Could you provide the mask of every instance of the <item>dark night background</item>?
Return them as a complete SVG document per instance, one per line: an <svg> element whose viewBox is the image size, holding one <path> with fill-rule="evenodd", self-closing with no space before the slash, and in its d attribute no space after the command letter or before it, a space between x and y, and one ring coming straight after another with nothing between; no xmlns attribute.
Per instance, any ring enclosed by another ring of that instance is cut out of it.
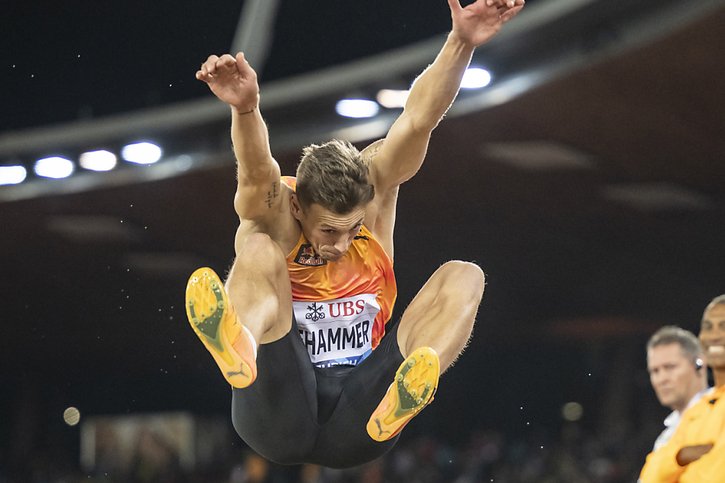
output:
<svg viewBox="0 0 725 483"><path fill-rule="evenodd" d="M725 39L725 2L707 0L695 16L686 2L643 1L629 11L625 2L584 2L574 14L521 33L482 52L507 75L556 64L566 54L571 64L504 103L452 112L434 134L424 169L401 190L396 231L396 272L399 288L396 318L436 267L450 258L476 261L486 270L488 283L473 340L455 367L443 377L435 402L407 428L399 447L424 453L423 446L458 448L456 463L470 457L471 448L497 447L489 475L497 481L632 481L666 414L650 389L643 349L648 336L663 324L676 324L696 332L703 307L724 291L725 149L725 83L725 60L718 48ZM94 182L86 189L67 189L61 180L32 180L31 188L0 186L0 290L4 328L0 350L0 481L76 481L58 475L92 476L78 469L80 426L65 425L62 410L73 405L86 417L178 412L227 421L230 392L185 320L182 296L188 273L205 264L222 273L231 265L236 217L233 211L234 163L229 147L227 118L198 125L152 131L177 156L198 142L206 151L192 168L172 176L136 177L131 167L121 166L108 184ZM3 47L0 51L0 165L23 163L51 152L44 129L91 125L107 118L211 97L193 73L208 54L229 51L243 2L69 0L65 2L11 0L0 19ZM265 85L445 34L450 25L446 1L284 1L280 3L267 62L260 73L264 103ZM335 117L328 98L321 96L265 109L276 157L286 174L292 173L302 145L329 137ZM672 8L673 12L654 21L663 32L638 43L629 23ZM566 402L580 402L584 416L575 422L562 420L561 409ZM58 143L59 152L72 153L102 145L70 141ZM541 468L526 478L505 467L534 462ZM231 436L231 457L242 461L243 444ZM557 0L531 0L514 26L529 11ZM129 131L107 142L116 146L134 136ZM291 136L302 125L321 130ZM562 477L566 465L585 468ZM459 103L476 99L463 92ZM298 139L296 146L274 140ZM362 148L370 139L355 139ZM455 479L444 472L439 481Z"/></svg>

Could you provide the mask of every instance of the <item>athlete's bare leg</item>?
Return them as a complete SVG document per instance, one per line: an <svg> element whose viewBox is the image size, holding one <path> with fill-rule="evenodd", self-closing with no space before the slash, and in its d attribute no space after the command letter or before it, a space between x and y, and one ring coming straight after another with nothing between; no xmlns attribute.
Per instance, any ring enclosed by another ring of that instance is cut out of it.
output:
<svg viewBox="0 0 725 483"><path fill-rule="evenodd" d="M252 334L259 345L276 341L288 333L291 327L292 309L291 287L284 255L278 245L265 234L256 233L246 236L244 240L236 245L237 255L225 284L227 293L238 319Z"/></svg>
<svg viewBox="0 0 725 483"><path fill-rule="evenodd" d="M236 388L244 388L252 384L257 378L256 354L259 344L274 342L288 333L291 327L292 308L290 283L288 278L285 259L276 243L265 234L252 234L236 240L237 255L225 287L212 268L203 267L195 271L190 277L186 291L186 312L192 328L214 359L227 382Z"/></svg>
<svg viewBox="0 0 725 483"><path fill-rule="evenodd" d="M398 345L405 360L397 370L394 380L367 423L367 432L374 441L386 441L400 432L407 423L432 401L437 387L440 372L450 367L465 347L471 335L477 310L484 290L485 278L481 269L475 264L452 260L443 265L435 272L421 289L403 314L398 329L397 339Z"/></svg>
<svg viewBox="0 0 725 483"><path fill-rule="evenodd" d="M452 365L468 343L472 332L476 314L484 291L485 279L483 271L473 263L458 261L450 261L438 268L421 289L405 311L401 319L398 331L398 343L404 357L408 356L416 349L422 347L431 347L439 354L441 373Z"/></svg>

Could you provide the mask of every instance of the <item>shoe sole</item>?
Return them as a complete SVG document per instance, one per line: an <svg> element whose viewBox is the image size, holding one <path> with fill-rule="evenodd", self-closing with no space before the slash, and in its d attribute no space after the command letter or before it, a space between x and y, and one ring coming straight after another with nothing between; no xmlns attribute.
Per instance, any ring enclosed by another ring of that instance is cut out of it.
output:
<svg viewBox="0 0 725 483"><path fill-rule="evenodd" d="M437 388L440 372L440 363L437 353L431 347L422 347L417 349L406 358L397 370L394 381L390 386L380 403L370 418L367 425L367 432L372 439L379 442L386 441L396 436L410 420L432 401Z"/></svg>
<svg viewBox="0 0 725 483"><path fill-rule="evenodd" d="M225 378L233 387L240 388L248 387L256 378L256 361L255 347L248 329L237 321L233 308L229 303L223 283L212 269L204 267L196 270L190 277L186 289L186 311L189 322L194 331L204 345L211 354Z"/></svg>

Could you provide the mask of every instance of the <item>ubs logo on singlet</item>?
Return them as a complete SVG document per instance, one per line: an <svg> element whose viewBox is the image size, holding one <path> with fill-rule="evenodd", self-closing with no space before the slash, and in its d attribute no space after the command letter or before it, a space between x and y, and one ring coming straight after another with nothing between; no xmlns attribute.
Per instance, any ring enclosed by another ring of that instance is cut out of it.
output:
<svg viewBox="0 0 725 483"><path fill-rule="evenodd" d="M294 260L295 263L306 266L321 266L326 264L326 260L322 259L318 254L316 254L310 244L302 244Z"/></svg>
<svg viewBox="0 0 725 483"><path fill-rule="evenodd" d="M319 367L327 367L337 365L357 365L372 352L372 336L373 322L380 309L375 294L362 294L351 297L317 302L292 301L299 334L313 364Z"/></svg>
<svg viewBox="0 0 725 483"><path fill-rule="evenodd" d="M317 302L313 302L312 304L307 307L308 312L305 315L305 319L310 320L314 322L325 318L324 308L322 305L318 305Z"/></svg>

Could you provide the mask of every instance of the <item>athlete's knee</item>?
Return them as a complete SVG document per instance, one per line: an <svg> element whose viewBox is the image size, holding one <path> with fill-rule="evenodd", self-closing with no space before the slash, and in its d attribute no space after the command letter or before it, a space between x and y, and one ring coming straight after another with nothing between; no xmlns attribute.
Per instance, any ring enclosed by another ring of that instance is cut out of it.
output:
<svg viewBox="0 0 725 483"><path fill-rule="evenodd" d="M453 260L445 263L439 268L445 278L443 285L443 289L449 291L458 293L465 292L467 296L474 295L482 296L485 286L485 275L482 269L475 263L457 260Z"/></svg>

